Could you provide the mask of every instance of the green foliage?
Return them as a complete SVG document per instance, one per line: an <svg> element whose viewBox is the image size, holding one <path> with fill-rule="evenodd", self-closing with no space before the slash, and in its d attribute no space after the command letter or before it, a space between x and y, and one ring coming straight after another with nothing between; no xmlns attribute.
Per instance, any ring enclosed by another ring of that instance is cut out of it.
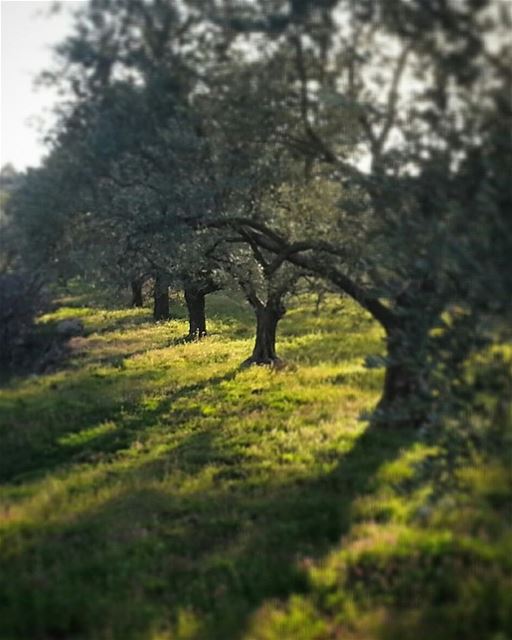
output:
<svg viewBox="0 0 512 640"><path fill-rule="evenodd" d="M149 326L146 311L105 311L98 307L62 308L40 320L46 331L68 314L83 317L88 337L73 340L67 367L46 376L14 382L1 393L0 405L6 416L1 437L5 533L3 541L7 612L0 619L9 636L124 638L333 638L501 638L510 636L510 501L510 366L512 165L508 6L498 15L491 0L461 0L457 3L398 0L247 3L145 0L92 0L79 15L73 35L59 48L62 73L52 79L72 93L52 135L54 146L43 167L25 175L6 205L21 262L54 278L85 273L97 286L159 273L184 285L237 281L254 308L271 301L276 319L299 274L320 278L358 303L328 299L318 316L305 314L306 297L285 318L278 348L290 365L283 370L237 369L248 350L251 332L246 309L228 293L211 301L212 335L205 343L182 344L183 321ZM384 380L383 396L367 428L356 418L373 410Z"/></svg>
<svg viewBox="0 0 512 640"><path fill-rule="evenodd" d="M510 70L501 61L511 55L505 26L511 22L508 7L495 11L491 0L462 0L456 5L404 0L355 3L332 0L320 3L206 3L151 0L91 1L78 15L72 34L58 49L61 70L52 81L71 91L71 102L62 111L52 138L55 146L41 170L31 173L9 207L18 214L28 252L59 274L86 273L98 282L128 280L159 272L185 286L206 280L216 285L248 273L251 299L257 288L285 295L291 291L298 269L321 278L351 296L378 320L387 333L386 382L379 414L384 421L420 424L435 418L450 402L447 392L467 352L480 349L482 320L510 313L510 226ZM444 331L441 341L431 337L455 305L462 308L465 319L454 332Z"/></svg>
<svg viewBox="0 0 512 640"><path fill-rule="evenodd" d="M318 317L307 297L284 318L279 347L290 365L279 372L257 367L241 371L237 367L250 345L252 320L247 307L220 294L211 298L212 335L203 342L183 344L184 320L150 325L146 310L108 311L96 306L61 308L41 319L46 326L71 314L84 320L88 337L72 339L72 357L59 372L13 382L0 391L1 433L1 541L2 607L0 635L7 638L46 637L171 639L322 640L340 634L355 638L426 637L477 639L510 634L510 524L505 516L512 492L509 468L492 452L469 458L463 451L455 472L440 463L452 449L428 441L415 442L410 431L385 431L358 421L359 414L376 403L382 379L379 371L363 367L365 354L382 352L382 331L350 302L330 297ZM436 492L440 468L456 475L440 498Z"/></svg>
<svg viewBox="0 0 512 640"><path fill-rule="evenodd" d="M41 289L41 285L36 278L19 272L0 273L0 373L22 366L29 357L31 348L34 348L34 326L37 315L41 313L47 304L47 300Z"/></svg>

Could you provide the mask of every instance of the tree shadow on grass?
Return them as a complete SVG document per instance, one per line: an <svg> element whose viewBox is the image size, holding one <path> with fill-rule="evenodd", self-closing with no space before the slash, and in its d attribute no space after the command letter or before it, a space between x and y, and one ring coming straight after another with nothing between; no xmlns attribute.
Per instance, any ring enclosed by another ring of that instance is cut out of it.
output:
<svg viewBox="0 0 512 640"><path fill-rule="evenodd" d="M171 451L129 473L129 480L108 498L73 519L34 530L3 559L5 613L0 616L0 628L6 637L43 639L56 638L122 638L127 640L153 637L154 631L189 625L190 640L240 640L253 613L269 598L285 598L306 588L306 578L300 567L300 557L317 558L325 554L352 525L351 507L354 499L371 491L375 475L382 464L396 457L400 449L409 445L416 434L406 431L388 431L371 424L331 471L310 476L279 477L252 469L225 440L220 440L215 425L196 430ZM170 485L169 478L180 478L179 486Z"/></svg>
<svg viewBox="0 0 512 640"><path fill-rule="evenodd" d="M382 353L384 346L382 341L377 338L370 340L364 335L352 335L346 341L340 341L339 334L332 332L324 332L324 333L304 335L298 344L286 344L278 345L278 350L284 359L300 363L306 363L312 365L328 362L330 363L355 362L368 356Z"/></svg>
<svg viewBox="0 0 512 640"><path fill-rule="evenodd" d="M153 408L139 407L139 399L145 389L139 390L130 407L119 394L119 388L125 385L126 381L108 382L100 377L87 394L95 401L81 409L74 401L83 401L84 392L82 383L60 382L60 391L68 394L68 401L73 417L69 421L61 420L57 426L47 429L25 430L21 424L17 431L13 424L7 429L0 445L0 483L18 483L34 479L71 465L98 461L98 454L104 461L122 449L126 449L161 417L167 414L178 400L193 396L206 388L233 379L237 372L236 368L220 376L182 387L170 393ZM31 397L31 418L36 421L41 411L49 410L46 394L44 390L40 396ZM151 383L151 376L144 372L146 385ZM128 418L125 411L131 408L132 412ZM60 411L67 411L64 402ZM52 405L53 412L60 410ZM114 423L114 428L109 428L109 423ZM108 403L112 397L118 400ZM107 402L108 407L103 403L102 398Z"/></svg>
<svg viewBox="0 0 512 640"><path fill-rule="evenodd" d="M139 341L135 339L131 341L133 348L129 342L125 344L125 350L115 352L108 354L97 354L91 353L85 350L81 351L81 345L77 347L77 342L72 340L69 347L70 351L70 355L74 360L73 364L74 368L81 367L85 365L110 365L116 367L122 367L126 360L142 355L161 350L168 347L170 343L166 343L153 346L146 346L139 348L136 347ZM63 362L61 369L69 367L69 362Z"/></svg>
<svg viewBox="0 0 512 640"><path fill-rule="evenodd" d="M115 364L123 360L152 350L164 348L168 346L164 339L158 346L147 345L140 348L140 337L116 336L115 346L123 345L125 350L106 355L94 353L94 343L100 339L102 346L108 348L102 336L114 332L122 333L144 327L150 330L154 328L155 323L149 310L143 315L133 315L133 309L126 309L122 315L103 308L96 309L91 315L83 313L84 307L76 307L76 315L69 315L64 318L47 319L43 322L36 324L25 345L20 346L19 362L9 370L0 371L0 388L9 386L12 382L20 381L32 375L46 375L86 364ZM81 334L69 335L60 335L58 327L62 320L79 320L86 325ZM176 308L170 320L183 320L186 316L181 308ZM89 307L84 308L89 311Z"/></svg>
<svg viewBox="0 0 512 640"><path fill-rule="evenodd" d="M179 640L242 640L253 613L270 598L285 598L308 588L300 558L320 558L351 528L353 500L371 491L376 471L412 441L414 433L383 430L371 424L343 456L333 448L329 453L340 456L335 468L318 463L310 474L275 472L240 452L240 444L225 437L218 418L205 416L196 402L182 403L183 416L174 411L175 405L210 388L216 392L211 397L223 401L222 385L236 375L236 370L172 391L154 406L134 408L141 394L139 388L132 407L116 396L123 380L108 385L100 378L91 390L94 402L103 397L106 403L89 412L86 408L73 423L61 425L58 435L73 434L95 425L95 417L123 421L120 428L97 433L85 442L59 444L49 451L27 439L28 454L20 460L26 471L46 473L102 456L102 461L131 445L161 420L164 428L178 430L186 418L193 426L188 433L147 462L105 471L95 485L63 491L58 499L71 501L83 491L90 497L75 510L64 510L65 515L44 522L37 518L6 532L0 568L3 583L0 604L0 637L46 640L153 639L157 630L174 629ZM244 409L270 412L263 399L255 393L253 404ZM12 462L6 480L16 480ZM110 413L104 412L113 394ZM264 432L255 428L254 439ZM235 402L228 411L237 411Z"/></svg>

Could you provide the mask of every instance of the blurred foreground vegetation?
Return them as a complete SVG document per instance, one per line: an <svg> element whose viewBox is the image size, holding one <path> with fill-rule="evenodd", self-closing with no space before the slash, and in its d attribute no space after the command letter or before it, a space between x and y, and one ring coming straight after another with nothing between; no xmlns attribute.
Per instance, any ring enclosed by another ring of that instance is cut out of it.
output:
<svg viewBox="0 0 512 640"><path fill-rule="evenodd" d="M283 320L279 346L286 368L238 368L252 341L251 313L236 299L217 293L209 298L210 336L202 341L183 343L187 323L178 299L172 302L173 320L154 326L147 309L107 310L78 295L60 299L62 307L40 318L40 329L48 331L64 317L79 317L85 322L86 336L71 338L69 359L52 373L13 380L0 391L0 524L0 637L5 640L62 638L176 640L295 640L435 638L504 640L512 636L511 405L505 394L495 389L506 382L504 359L510 361L512 350L499 347L479 355L466 374L477 389L464 423L420 430L380 428L359 419L360 412L371 412L382 386L382 370L365 368L364 357L380 355L384 347L382 329L351 301L332 295L315 316L313 300L302 296Z"/></svg>

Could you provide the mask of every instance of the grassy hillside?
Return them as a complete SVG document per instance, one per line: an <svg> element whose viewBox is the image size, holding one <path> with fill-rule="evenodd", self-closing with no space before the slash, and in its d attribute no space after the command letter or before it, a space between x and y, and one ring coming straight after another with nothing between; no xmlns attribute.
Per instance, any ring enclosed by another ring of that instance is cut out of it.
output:
<svg viewBox="0 0 512 640"><path fill-rule="evenodd" d="M436 638L504 640L512 636L512 543L510 518L511 474L502 457L471 457L471 463L448 468L444 447L432 444L428 435L370 427L358 417L372 409L379 395L383 372L364 368L364 357L382 353L382 334L365 313L346 300L332 298L317 317L307 300L290 311L281 324L278 353L290 364L284 370L238 369L252 347L253 319L244 306L219 294L209 300L210 337L199 343L182 344L186 328L181 309L174 309L177 320L154 326L147 310L112 310L83 306L79 298L64 299L62 308L40 320L49 329L59 318L82 317L88 335L71 340L71 356L56 373L14 381L0 392L0 639L293 640Z"/></svg>

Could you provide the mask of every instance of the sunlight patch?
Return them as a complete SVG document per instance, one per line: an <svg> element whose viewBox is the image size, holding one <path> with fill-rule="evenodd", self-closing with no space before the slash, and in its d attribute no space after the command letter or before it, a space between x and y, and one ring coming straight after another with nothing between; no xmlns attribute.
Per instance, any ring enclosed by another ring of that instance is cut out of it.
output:
<svg viewBox="0 0 512 640"><path fill-rule="evenodd" d="M86 443L98 437L114 431L117 429L117 425L113 421L108 421L94 427L85 429L78 432L63 435L57 439L57 443L62 446L70 446L75 447Z"/></svg>

